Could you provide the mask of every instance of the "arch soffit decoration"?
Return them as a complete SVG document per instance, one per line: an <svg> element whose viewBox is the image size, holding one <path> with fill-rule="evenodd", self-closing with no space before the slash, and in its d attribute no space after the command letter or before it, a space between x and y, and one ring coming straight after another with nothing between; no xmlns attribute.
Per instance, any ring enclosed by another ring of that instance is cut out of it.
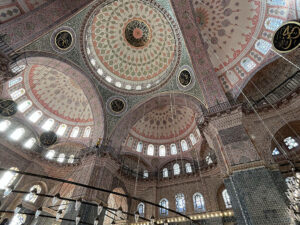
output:
<svg viewBox="0 0 300 225"><path fill-rule="evenodd" d="M104 131L106 126L105 119L105 113L103 109L104 106L102 97L95 86L88 74L87 74L80 68L73 63L66 59L50 53L32 52L26 52L23 57L19 59L18 64L33 64L37 63L38 64L56 68L57 69L63 67L64 69L63 73L70 78L76 82L82 90L87 99L89 103L92 107L91 108L92 113L94 122L94 126L91 139L93 143L96 143L99 137L103 138L105 135Z"/></svg>

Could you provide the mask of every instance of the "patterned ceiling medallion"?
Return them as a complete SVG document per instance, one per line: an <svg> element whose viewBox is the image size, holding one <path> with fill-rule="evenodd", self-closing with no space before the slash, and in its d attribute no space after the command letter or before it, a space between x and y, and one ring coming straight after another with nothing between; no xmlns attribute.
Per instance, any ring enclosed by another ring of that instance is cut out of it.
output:
<svg viewBox="0 0 300 225"><path fill-rule="evenodd" d="M195 78L194 73L191 67L190 67L186 65L182 67L178 70L177 81L177 85L179 89L184 90L184 91L189 90L194 87L195 82Z"/></svg>
<svg viewBox="0 0 300 225"><path fill-rule="evenodd" d="M71 33L70 33L67 31L61 31L56 35L55 40L55 42L58 48L65 50L66 50L71 46L73 39Z"/></svg>
<svg viewBox="0 0 300 225"><path fill-rule="evenodd" d="M107 102L106 107L109 113L115 116L120 116L124 114L127 110L127 104L126 99L120 96L112 96L114 97L110 97Z"/></svg>
<svg viewBox="0 0 300 225"><path fill-rule="evenodd" d="M135 94L149 92L158 88L166 82L175 72L180 60L181 48L179 29L176 23L166 10L154 1L142 0L117 0L97 4L88 15L86 23L83 28L83 38L82 42L86 61L91 70L98 79L102 80L104 84L115 90Z"/></svg>
<svg viewBox="0 0 300 225"><path fill-rule="evenodd" d="M75 39L76 36L74 31L72 28L64 26L59 28L52 33L50 41L51 41L51 45L54 50L60 53L65 53L70 51L74 47L76 38Z"/></svg>
<svg viewBox="0 0 300 225"><path fill-rule="evenodd" d="M0 100L0 113L1 115L6 117L14 115L17 111L17 105L14 101L10 100Z"/></svg>
<svg viewBox="0 0 300 225"><path fill-rule="evenodd" d="M41 144L45 146L50 146L56 143L57 139L57 137L56 133L52 132L54 131L48 131L50 132L45 132L41 134L40 139Z"/></svg>

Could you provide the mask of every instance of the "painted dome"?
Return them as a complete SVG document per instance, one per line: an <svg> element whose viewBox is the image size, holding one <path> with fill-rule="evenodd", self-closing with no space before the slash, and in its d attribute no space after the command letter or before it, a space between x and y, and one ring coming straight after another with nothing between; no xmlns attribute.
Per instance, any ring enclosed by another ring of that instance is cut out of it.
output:
<svg viewBox="0 0 300 225"><path fill-rule="evenodd" d="M101 79L109 86L122 91L135 93L149 91L161 85L175 72L179 59L179 54L180 44L177 37L178 33L175 34L176 26L172 19L165 10L160 7L157 3L137 0L127 0L123 1L114 1L110 3L97 6L91 13L84 31L84 45L87 62L97 78Z"/></svg>

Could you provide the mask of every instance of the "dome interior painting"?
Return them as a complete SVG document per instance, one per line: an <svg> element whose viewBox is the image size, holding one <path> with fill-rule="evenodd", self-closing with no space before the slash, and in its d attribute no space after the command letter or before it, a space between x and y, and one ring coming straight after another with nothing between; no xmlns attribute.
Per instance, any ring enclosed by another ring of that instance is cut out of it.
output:
<svg viewBox="0 0 300 225"><path fill-rule="evenodd" d="M0 225L82 225L188 225L295 225L300 223L300 49L300 0L76 0L0 0Z"/></svg>

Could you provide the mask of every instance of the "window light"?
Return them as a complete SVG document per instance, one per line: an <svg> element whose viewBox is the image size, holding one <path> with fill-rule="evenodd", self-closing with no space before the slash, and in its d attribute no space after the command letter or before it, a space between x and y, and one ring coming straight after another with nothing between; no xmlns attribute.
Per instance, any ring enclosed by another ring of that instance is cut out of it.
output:
<svg viewBox="0 0 300 225"><path fill-rule="evenodd" d="M42 116L42 112L38 110L39 111L36 111L29 116L31 117L28 118L31 122L36 123Z"/></svg>
<svg viewBox="0 0 300 225"><path fill-rule="evenodd" d="M21 88L22 89L17 90L10 94L12 99L12 100L16 100L17 99L23 95L25 94L25 89Z"/></svg>
<svg viewBox="0 0 300 225"><path fill-rule="evenodd" d="M68 163L74 163L74 155L70 155L69 160L68 158Z"/></svg>
<svg viewBox="0 0 300 225"><path fill-rule="evenodd" d="M79 127L74 127L71 133L70 137L75 138L78 136L80 130Z"/></svg>
<svg viewBox="0 0 300 225"><path fill-rule="evenodd" d="M24 128L18 128L13 131L13 132L10 136L11 139L15 141L19 140L24 134L25 132Z"/></svg>
<svg viewBox="0 0 300 225"><path fill-rule="evenodd" d="M25 142L24 147L28 149L31 149L36 142L36 139L35 138L31 138L29 139Z"/></svg>
<svg viewBox="0 0 300 225"><path fill-rule="evenodd" d="M55 151L53 150L49 150L46 155L46 158L49 159L53 159L55 155Z"/></svg>
<svg viewBox="0 0 300 225"><path fill-rule="evenodd" d="M57 135L62 136L65 132L67 128L67 125L63 124L61 124L58 129L56 133Z"/></svg>
<svg viewBox="0 0 300 225"><path fill-rule="evenodd" d="M90 136L91 131L91 127L86 127L84 131L83 137L85 138Z"/></svg>
<svg viewBox="0 0 300 225"><path fill-rule="evenodd" d="M11 124L11 122L7 120L3 120L5 121L1 121L0 124L0 132L3 132L7 130Z"/></svg>
<svg viewBox="0 0 300 225"><path fill-rule="evenodd" d="M42 129L47 130L45 131L49 131L52 127L54 124L54 120L50 118L46 120L46 122L42 125Z"/></svg>
<svg viewBox="0 0 300 225"><path fill-rule="evenodd" d="M147 151L147 155L152 156L154 155L154 147L151 143L150 145L149 143Z"/></svg>
<svg viewBox="0 0 300 225"><path fill-rule="evenodd" d="M22 114L24 112L32 106L32 102L29 100L25 100L27 101L24 101L20 104L18 105L18 109Z"/></svg>
<svg viewBox="0 0 300 225"><path fill-rule="evenodd" d="M14 182L18 175L17 173L10 171L6 171L3 175L0 180L0 189L6 189L8 187ZM18 168L14 167L13 167L9 169L12 170L18 171Z"/></svg>
<svg viewBox="0 0 300 225"><path fill-rule="evenodd" d="M13 79L12 78L9 82L9 85L7 86L11 87L21 82L23 79L22 77L18 77Z"/></svg>
<svg viewBox="0 0 300 225"><path fill-rule="evenodd" d="M65 155L66 154L63 153L59 154L58 158L57 159L57 160L59 163L63 163L65 159Z"/></svg>

